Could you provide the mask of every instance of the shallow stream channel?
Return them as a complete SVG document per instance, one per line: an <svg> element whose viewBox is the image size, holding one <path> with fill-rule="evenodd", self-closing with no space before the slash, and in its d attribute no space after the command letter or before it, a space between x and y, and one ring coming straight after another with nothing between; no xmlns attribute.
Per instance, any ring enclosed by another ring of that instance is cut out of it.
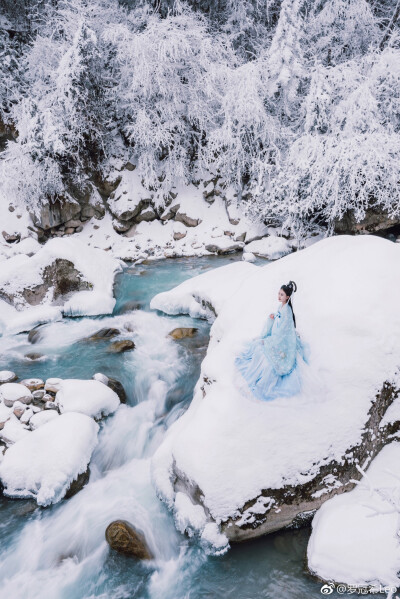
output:
<svg viewBox="0 0 400 599"><path fill-rule="evenodd" d="M34 501L0 497L0 597L10 599L155 599L302 599L321 596L321 584L307 574L305 560L309 529L287 530L247 543L235 545L223 556L208 555L196 538L189 538L177 532L172 515L156 495L150 476L150 460L170 425L188 408L207 348L210 324L203 320L195 320L187 316L166 316L149 309L150 300L157 293L170 289L188 278L240 258L233 256L167 260L129 267L117 276L115 287L117 302L112 316L89 318L70 318L40 326L40 340L34 345L28 342L26 333L0 338L0 370L13 370L20 379L38 377L45 379L51 377L87 379L100 372L119 380L125 388L128 401L101 424L98 443L90 464L91 473L89 483L73 497L46 508L38 507ZM143 531L156 549L155 560L141 562L111 551L105 540L105 530L110 521L124 518ZM135 350L113 355L107 351L108 341L88 342L87 338L103 327L113 327L123 330L123 337L134 340ZM172 340L167 334L176 327L195 327L199 330L192 338ZM42 354L43 358L33 361L24 356L31 351Z"/></svg>

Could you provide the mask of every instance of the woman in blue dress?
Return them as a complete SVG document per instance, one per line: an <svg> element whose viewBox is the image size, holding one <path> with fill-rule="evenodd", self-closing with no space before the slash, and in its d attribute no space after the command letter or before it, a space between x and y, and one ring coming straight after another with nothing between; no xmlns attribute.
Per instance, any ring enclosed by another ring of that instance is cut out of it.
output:
<svg viewBox="0 0 400 599"><path fill-rule="evenodd" d="M278 294L278 298L281 304L276 313L270 314L260 336L248 342L243 352L236 358L235 363L248 385L254 396L258 399L266 401L281 397L286 397L298 394L301 390L302 384L298 358L305 360L304 347L296 330L296 322L291 299L292 294L298 289L294 281L290 281L287 285L282 285Z"/></svg>

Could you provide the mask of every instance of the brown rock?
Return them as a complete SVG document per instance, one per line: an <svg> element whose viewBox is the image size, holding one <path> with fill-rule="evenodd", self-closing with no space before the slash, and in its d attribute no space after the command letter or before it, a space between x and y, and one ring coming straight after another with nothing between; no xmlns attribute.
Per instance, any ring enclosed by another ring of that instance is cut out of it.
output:
<svg viewBox="0 0 400 599"><path fill-rule="evenodd" d="M197 219L191 217L185 213L181 212L178 211L175 215L175 220L179 222L181 222L188 227L194 227L198 226L201 222L201 219Z"/></svg>
<svg viewBox="0 0 400 599"><path fill-rule="evenodd" d="M108 381L107 386L111 388L118 396L120 400L121 403L126 404L127 397L126 394L125 390L121 382L111 377L108 377Z"/></svg>
<svg viewBox="0 0 400 599"><path fill-rule="evenodd" d="M177 231L173 233L173 237L175 241L183 239L185 236L186 238L187 232L185 231L186 232L181 232Z"/></svg>
<svg viewBox="0 0 400 599"><path fill-rule="evenodd" d="M26 354L25 353L25 358L26 358L33 361L41 359L43 356L43 354L35 352L30 352Z"/></svg>
<svg viewBox="0 0 400 599"><path fill-rule="evenodd" d="M131 340L119 340L110 344L108 348L108 352L113 353L120 353L132 350L135 348L135 343Z"/></svg>
<svg viewBox="0 0 400 599"><path fill-rule="evenodd" d="M178 327L171 331L169 334L172 338L176 340L181 339L187 337L193 337L199 329L195 328L190 328Z"/></svg>
<svg viewBox="0 0 400 599"><path fill-rule="evenodd" d="M95 333L86 339L89 341L91 341L106 340L112 338L120 334L119 330L115 328L104 328L99 330Z"/></svg>
<svg viewBox="0 0 400 599"><path fill-rule="evenodd" d="M37 391L43 389L44 389L44 381L40 379L36 378L33 378L29 379L25 379L19 382L28 388L31 392L33 391Z"/></svg>
<svg viewBox="0 0 400 599"><path fill-rule="evenodd" d="M20 233L15 233L17 232L12 233L8 233L5 231L3 231L2 234L3 237L7 243L11 243L19 241L21 237Z"/></svg>
<svg viewBox="0 0 400 599"><path fill-rule="evenodd" d="M154 558L147 545L144 535L133 527L129 522L122 520L116 520L108 525L105 534L106 539L111 548L121 553L134 556L139 559L146 560Z"/></svg>

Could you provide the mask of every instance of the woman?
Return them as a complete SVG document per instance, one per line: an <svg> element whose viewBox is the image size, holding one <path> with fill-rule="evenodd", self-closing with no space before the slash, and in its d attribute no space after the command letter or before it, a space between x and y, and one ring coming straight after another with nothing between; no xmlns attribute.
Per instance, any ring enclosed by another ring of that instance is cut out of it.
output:
<svg viewBox="0 0 400 599"><path fill-rule="evenodd" d="M270 315L262 331L261 335L248 343L244 351L236 358L235 363L256 398L265 401L271 400L277 397L285 397L295 395L301 391L301 379L298 358L305 359L303 345L295 329L296 323L291 300L291 296L297 289L296 284L291 280L287 285L282 285L278 294L278 298L281 304L276 313Z"/></svg>

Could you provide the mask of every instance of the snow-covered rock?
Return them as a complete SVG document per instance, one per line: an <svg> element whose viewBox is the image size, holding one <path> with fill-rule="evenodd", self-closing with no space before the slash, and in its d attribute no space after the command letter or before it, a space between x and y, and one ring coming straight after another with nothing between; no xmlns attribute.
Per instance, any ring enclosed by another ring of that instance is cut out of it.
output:
<svg viewBox="0 0 400 599"><path fill-rule="evenodd" d="M19 330L24 330L45 320L44 304L47 310L49 305L58 306L53 310L49 310L48 321L60 317L57 308L67 315L94 315L112 312L115 302L113 295L114 274L121 269L120 263L111 256L97 249L89 248L75 239L56 238L50 240L36 253L31 258L24 254L16 255L2 262L0 277L0 296L20 311L34 305L37 312L25 315L13 314L12 320L20 318L28 322L18 323ZM12 329L14 324L10 322L7 314L7 328Z"/></svg>
<svg viewBox="0 0 400 599"><path fill-rule="evenodd" d="M157 294L151 301L150 308L159 310L171 315L182 314L188 314L195 318L213 318L221 309L225 301L233 295L243 282L258 268L254 265L244 262L236 262L229 265L211 271L185 281L175 288L169 291Z"/></svg>
<svg viewBox="0 0 400 599"><path fill-rule="evenodd" d="M12 371L2 370L4 371L0 371L0 384L2 384L12 382L16 380L17 378L16 374Z"/></svg>
<svg viewBox="0 0 400 599"><path fill-rule="evenodd" d="M400 418L397 396L400 347L400 315L396 302L386 299L400 295L400 247L379 237L355 237L341 236L327 239L260 268L244 262L219 268L192 279L152 300L151 306L171 314L184 313L201 316L208 313L202 305L211 306L218 315L212 327L209 347L191 405L185 414L172 425L152 460L153 475L159 494L173 507L176 492L184 492L196 503L203 505L210 521L216 523L230 540L241 540L274 531L309 516L327 499L339 492L350 490L360 475L356 467L375 455L390 434L399 434ZM233 363L246 341L260 334L267 315L278 306L277 294L281 285L291 279L299 285L293 303L299 334L310 349L309 365L303 368L303 391L297 396L264 403L254 399Z"/></svg>
<svg viewBox="0 0 400 599"><path fill-rule="evenodd" d="M63 498L71 484L80 474L86 471L94 448L97 441L98 426L93 419L83 414L71 413L64 414L45 424L32 432L28 432L7 450L0 464L0 477L6 495L13 497L35 498L38 504L43 506L55 503Z"/></svg>
<svg viewBox="0 0 400 599"><path fill-rule="evenodd" d="M50 409L46 409L35 414L30 418L29 423L31 429L34 430L47 423L59 416L58 412L54 410Z"/></svg>
<svg viewBox="0 0 400 599"><path fill-rule="evenodd" d="M143 187L137 170L123 170L121 176L121 180L116 190L112 192L108 201L108 205L113 215L122 221L128 221L133 219L139 215L144 205L149 203L152 198L150 192Z"/></svg>
<svg viewBox="0 0 400 599"><path fill-rule="evenodd" d="M399 522L400 502L400 443L394 442L383 448L368 468L364 477L352 491L332 498L320 508L313 519L311 535L308 546L308 566L311 572L322 579L359 587L399 586L400 556Z"/></svg>
<svg viewBox="0 0 400 599"><path fill-rule="evenodd" d="M261 239L250 242L245 247L245 253L253 253L254 255L272 260L278 259L288 254L292 251L292 247L288 240L283 237L281 237L274 235L270 235Z"/></svg>
<svg viewBox="0 0 400 599"><path fill-rule="evenodd" d="M30 390L24 385L19 383L6 383L0 386L0 398L7 407L13 407L14 402L19 401L23 403L27 404L31 403L32 399L32 395Z"/></svg>
<svg viewBox="0 0 400 599"><path fill-rule="evenodd" d="M26 436L29 432L26 426L13 414L11 409L10 416L0 431L0 437L7 445L11 446Z"/></svg>
<svg viewBox="0 0 400 599"><path fill-rule="evenodd" d="M60 388L56 396L56 402L59 406L62 413L69 412L79 412L97 419L110 414L114 412L120 404L117 394L110 388L98 380L89 380L67 379L62 381Z"/></svg>

